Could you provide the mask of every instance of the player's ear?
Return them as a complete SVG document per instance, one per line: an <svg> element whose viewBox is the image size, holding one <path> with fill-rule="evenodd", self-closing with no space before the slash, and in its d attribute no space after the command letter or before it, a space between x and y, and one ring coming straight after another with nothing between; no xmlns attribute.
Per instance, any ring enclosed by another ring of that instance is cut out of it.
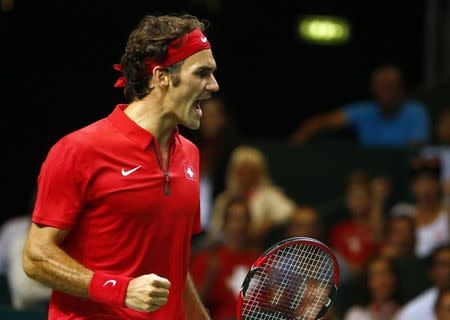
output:
<svg viewBox="0 0 450 320"><path fill-rule="evenodd" d="M150 86L152 88L156 86L166 87L169 83L169 74L160 66L156 66L152 71L152 80Z"/></svg>

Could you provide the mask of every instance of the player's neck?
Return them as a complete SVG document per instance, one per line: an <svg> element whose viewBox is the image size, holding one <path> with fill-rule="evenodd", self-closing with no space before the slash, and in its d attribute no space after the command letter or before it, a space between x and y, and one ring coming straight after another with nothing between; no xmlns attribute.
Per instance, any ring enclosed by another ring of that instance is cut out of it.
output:
<svg viewBox="0 0 450 320"><path fill-rule="evenodd" d="M176 124L175 120L165 114L162 104L158 99L152 98L149 95L142 100L134 101L124 110L128 117L141 127L150 132L157 140L160 146L163 148L168 145L169 140L176 128Z"/></svg>

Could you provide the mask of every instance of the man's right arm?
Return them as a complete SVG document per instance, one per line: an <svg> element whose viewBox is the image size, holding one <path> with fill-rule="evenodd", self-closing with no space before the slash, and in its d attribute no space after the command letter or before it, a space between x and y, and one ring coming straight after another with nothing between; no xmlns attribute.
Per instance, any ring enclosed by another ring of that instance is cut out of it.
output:
<svg viewBox="0 0 450 320"><path fill-rule="evenodd" d="M59 246L68 234L67 231L51 227L43 226L32 223L24 248L23 255L23 265L25 273L31 278L40 282L54 289L73 295L86 298L89 296L88 291L89 285L93 275L92 271L84 267L62 250Z"/></svg>
<svg viewBox="0 0 450 320"><path fill-rule="evenodd" d="M329 112L317 115L312 117L307 120L291 135L290 140L295 143L303 143L307 141L314 136L326 129L338 129L346 126L348 122L346 115L344 111L339 109L334 111Z"/></svg>
<svg viewBox="0 0 450 320"><path fill-rule="evenodd" d="M59 247L69 232L55 228L32 223L24 248L23 255L23 265L25 273L31 278L49 287L68 294L86 298L90 298L89 294L91 281L94 276L94 272L84 267ZM148 274L131 280L127 286L125 296L122 304L135 310L142 311L154 311L158 309L166 303L169 292L170 284L168 280L153 274Z"/></svg>

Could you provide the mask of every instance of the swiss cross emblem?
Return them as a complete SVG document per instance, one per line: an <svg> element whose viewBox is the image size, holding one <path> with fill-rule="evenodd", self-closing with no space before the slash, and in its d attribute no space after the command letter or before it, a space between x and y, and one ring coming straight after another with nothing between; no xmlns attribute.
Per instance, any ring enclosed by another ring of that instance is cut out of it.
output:
<svg viewBox="0 0 450 320"><path fill-rule="evenodd" d="M193 166L188 165L184 165L184 169L186 178L192 180L196 181L197 179L194 171L192 167Z"/></svg>

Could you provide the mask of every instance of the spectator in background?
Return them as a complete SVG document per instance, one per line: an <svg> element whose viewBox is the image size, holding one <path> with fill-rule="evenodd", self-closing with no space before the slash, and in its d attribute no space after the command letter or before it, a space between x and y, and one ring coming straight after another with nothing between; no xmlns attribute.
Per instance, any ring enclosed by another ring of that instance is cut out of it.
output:
<svg viewBox="0 0 450 320"><path fill-rule="evenodd" d="M277 242L292 237L308 237L320 240L322 240L321 225L319 214L313 207L299 206L292 212L291 216L287 222L273 228L263 237L263 247L268 248Z"/></svg>
<svg viewBox="0 0 450 320"><path fill-rule="evenodd" d="M399 272L399 284L401 300L408 301L415 297L426 289L430 284L428 280L422 275L426 274L426 263L415 255L416 237L415 218L409 215L395 215L390 217L387 224L386 233L381 251L381 255L391 259L395 264L396 268Z"/></svg>
<svg viewBox="0 0 450 320"><path fill-rule="evenodd" d="M436 320L450 320L450 289L446 288L448 289L441 290L436 301L434 310L435 314Z"/></svg>
<svg viewBox="0 0 450 320"><path fill-rule="evenodd" d="M258 253L251 244L250 237L251 214L245 200L237 198L229 201L224 209L223 224L223 242L213 247L196 253L191 260L191 272L194 282L203 301L207 306L211 314L211 318L215 320L230 320L235 319L237 298L241 285L249 269L254 261L258 257Z"/></svg>
<svg viewBox="0 0 450 320"><path fill-rule="evenodd" d="M14 238L12 239L8 254L9 267L7 276L11 295L11 302L14 309L19 310L28 310L32 309L41 310L47 310L48 303L50 299L52 291L50 288L28 277L23 270L22 255L24 244L27 237L28 231L30 224L30 219L28 216L28 228L20 232L16 233Z"/></svg>
<svg viewBox="0 0 450 320"><path fill-rule="evenodd" d="M435 139L432 145L424 147L421 151L421 156L429 158L439 158L441 163L441 181L443 185L444 197L444 201L446 206L450 209L450 106L441 111L437 118L437 123L435 127Z"/></svg>
<svg viewBox="0 0 450 320"><path fill-rule="evenodd" d="M22 263L22 254L23 248L30 226L31 210L35 200L36 190L33 190L30 199L30 214L14 217L6 221L0 229L0 276L5 277L9 288L1 288L3 286L0 284L0 290L8 289L12 307L17 310L35 309L38 308L42 309L46 307L50 298L51 290L40 283L31 279L24 273Z"/></svg>
<svg viewBox="0 0 450 320"><path fill-rule="evenodd" d="M398 273L392 261L384 257L379 256L370 261L366 268L364 280L365 293L364 298L366 300L362 305L350 307L343 320L392 320L400 306L398 287Z"/></svg>
<svg viewBox="0 0 450 320"><path fill-rule="evenodd" d="M418 158L414 158L411 164L410 170L411 188L415 198L415 207L414 216L416 224L416 237L417 241L416 248L416 254L420 257L425 257L438 245L448 242L450 238L449 222L449 214L442 202L441 194L440 173L440 164L438 159Z"/></svg>
<svg viewBox="0 0 450 320"><path fill-rule="evenodd" d="M28 214L23 214L19 216L13 217L5 221L0 227L0 276L6 276L8 272L9 268L8 262L9 260L9 249L14 238L17 234L21 234L28 231L30 224L31 211L32 211L35 199L36 194L36 190L34 188L29 196L30 201L29 202Z"/></svg>
<svg viewBox="0 0 450 320"><path fill-rule="evenodd" d="M10 249L17 235L26 234L30 226L30 215L25 215L21 216L13 217L3 223L0 228L0 304L15 304L12 300L12 289L8 278L12 267L10 259ZM21 253L19 251L19 257L21 257ZM21 271L22 267L20 267Z"/></svg>
<svg viewBox="0 0 450 320"><path fill-rule="evenodd" d="M14 217L8 220L6 220L0 228L0 276L6 276L9 271L9 249L16 235L28 232L30 225L30 215L24 215L22 216Z"/></svg>
<svg viewBox="0 0 450 320"><path fill-rule="evenodd" d="M215 239L220 238L220 234L221 226L226 205L230 200L236 197L244 197L248 202L252 219L251 231L255 239L259 239L261 235L272 227L287 221L296 205L294 201L288 197L276 186L272 182L269 173L265 156L260 150L254 147L242 145L238 147L232 152L226 176L226 189L217 198L215 202L210 231L210 238Z"/></svg>
<svg viewBox="0 0 450 320"><path fill-rule="evenodd" d="M389 215L394 216L408 216L413 217L415 213L415 205L409 202L401 202L396 204L390 209Z"/></svg>
<svg viewBox="0 0 450 320"><path fill-rule="evenodd" d="M436 145L441 145L450 146L450 107L447 107L442 110L439 115L437 120L437 124L435 130L436 141L435 142Z"/></svg>
<svg viewBox="0 0 450 320"><path fill-rule="evenodd" d="M383 212L384 202L389 192L389 182L383 178L378 178L371 180L366 173L357 171L352 174L347 185L346 196L346 207L349 213L350 218L334 226L331 231L329 241L330 246L335 250L343 267L343 281L348 276L351 278L360 272L362 267L369 258L376 253L383 229Z"/></svg>
<svg viewBox="0 0 450 320"><path fill-rule="evenodd" d="M397 215L390 218L387 224L385 242L382 248L381 252L383 256L394 259L415 256L416 237L415 222L413 217L405 215Z"/></svg>
<svg viewBox="0 0 450 320"><path fill-rule="evenodd" d="M302 206L298 206L294 211L291 217L285 227L285 233L287 238L296 237L308 237L321 240L321 227L319 215L317 211L312 207Z"/></svg>
<svg viewBox="0 0 450 320"><path fill-rule="evenodd" d="M192 137L192 141L199 147L200 159L201 213L202 230L206 230L212 213L213 200L224 188L225 172L228 159L232 151L238 144L238 133L226 109L225 103L222 97L216 94L213 98L202 103L202 110L203 114L200 129L196 132L189 132Z"/></svg>
<svg viewBox="0 0 450 320"><path fill-rule="evenodd" d="M291 140L296 143L301 143L305 142L318 133L326 129L337 129L350 126L355 129L359 143L366 146L381 145L400 146L421 144L427 141L429 133L429 117L423 102L405 99L402 75L399 69L395 66L382 66L374 70L371 79L371 89L374 100L362 101L347 105L340 109L323 114L316 115L309 119L292 134Z"/></svg>
<svg viewBox="0 0 450 320"><path fill-rule="evenodd" d="M450 244L445 244L445 245L435 248L430 258L429 271L429 276L433 286L411 301L400 310L395 320L431 320L435 319L433 310L437 299L439 290L445 290L450 284Z"/></svg>

